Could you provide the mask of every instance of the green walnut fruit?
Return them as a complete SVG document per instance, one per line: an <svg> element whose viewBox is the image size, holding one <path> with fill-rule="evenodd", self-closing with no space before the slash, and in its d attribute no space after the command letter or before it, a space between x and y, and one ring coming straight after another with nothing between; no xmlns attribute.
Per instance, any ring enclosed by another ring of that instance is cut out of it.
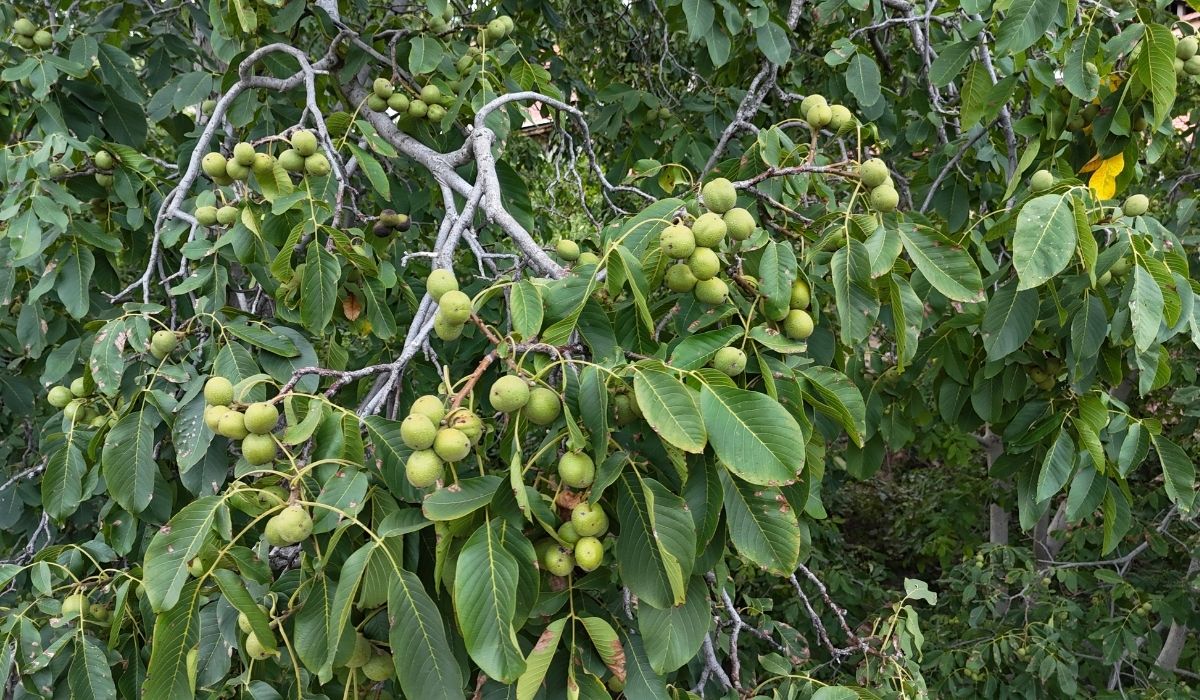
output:
<svg viewBox="0 0 1200 700"><path fill-rule="evenodd" d="M294 504L285 508L279 513L268 520L266 530L268 541L271 545L279 547L293 545L306 539L312 534L313 522L312 517L302 505Z"/></svg>
<svg viewBox="0 0 1200 700"><path fill-rule="evenodd" d="M688 266L695 278L699 281L705 281L713 279L719 272L721 267L720 259L711 248L697 247L688 260Z"/></svg>
<svg viewBox="0 0 1200 700"><path fill-rule="evenodd" d="M85 617L89 607L89 601L86 595L82 593L78 593L66 596L63 601L61 608L61 615L65 617L73 614L81 618Z"/></svg>
<svg viewBox="0 0 1200 700"><path fill-rule="evenodd" d="M414 118L425 118L428 112L428 104L418 98L410 101L408 109L408 114Z"/></svg>
<svg viewBox="0 0 1200 700"><path fill-rule="evenodd" d="M33 41L36 46L43 49L50 48L53 44L53 38L50 32L43 29L35 32L32 38Z"/></svg>
<svg viewBox="0 0 1200 700"><path fill-rule="evenodd" d="M73 423L81 416L85 409L84 402L80 399L72 399L63 409L63 415L66 420Z"/></svg>
<svg viewBox="0 0 1200 700"><path fill-rule="evenodd" d="M1195 76L1200 74L1200 55L1194 56L1184 61L1183 70L1187 75Z"/></svg>
<svg viewBox="0 0 1200 700"><path fill-rule="evenodd" d="M1054 184L1055 179L1053 175L1049 170L1041 169L1034 173L1030 180L1030 187L1035 192L1040 192L1050 189Z"/></svg>
<svg viewBox="0 0 1200 700"><path fill-rule="evenodd" d="M404 214L400 214L390 209L384 209L380 216L380 222L392 229L403 231L409 230L411 222L408 216Z"/></svg>
<svg viewBox="0 0 1200 700"><path fill-rule="evenodd" d="M233 224L238 220L240 213L238 209L231 205L227 205L220 207L217 211L217 223L223 226L229 226Z"/></svg>
<svg viewBox="0 0 1200 700"><path fill-rule="evenodd" d="M1149 205L1149 200L1147 196L1143 194L1135 194L1129 196L1121 206L1126 216L1139 216L1143 215L1148 211Z"/></svg>
<svg viewBox="0 0 1200 700"><path fill-rule="evenodd" d="M295 149L290 148L283 151L279 154L278 161L279 165L287 172L292 173L297 173L303 170L304 166L304 157Z"/></svg>
<svg viewBox="0 0 1200 700"><path fill-rule="evenodd" d="M580 538L579 534L575 530L574 525L569 521L561 524L557 531L558 538L565 543L572 546L576 544Z"/></svg>
<svg viewBox="0 0 1200 700"><path fill-rule="evenodd" d="M590 251L582 251L576 263L580 266L589 265L596 265L599 263L599 259L597 255Z"/></svg>
<svg viewBox="0 0 1200 700"><path fill-rule="evenodd" d="M710 248L718 246L727 233L727 226L722 217L712 212L707 212L697 218L692 227L692 231L696 245Z"/></svg>
<svg viewBox="0 0 1200 700"><path fill-rule="evenodd" d="M249 617L243 612L239 612L237 620L239 628L244 634L248 634L252 632L252 626ZM269 614L265 607L259 604L258 608L261 613L265 616Z"/></svg>
<svg viewBox="0 0 1200 700"><path fill-rule="evenodd" d="M410 408L409 412L426 416L435 427L441 422L445 415L445 408L441 399L435 395L423 395L414 401Z"/></svg>
<svg viewBox="0 0 1200 700"><path fill-rule="evenodd" d="M1124 257L1117 259L1110 267L1109 270L1114 277L1122 277L1130 270L1130 263L1128 259Z"/></svg>
<svg viewBox="0 0 1200 700"><path fill-rule="evenodd" d="M49 175L53 178L63 178L69 171L67 167L61 163L57 162L54 162L49 165Z"/></svg>
<svg viewBox="0 0 1200 700"><path fill-rule="evenodd" d="M497 410L504 413L512 413L521 409L527 404L530 396L530 389L526 381L519 376L511 375L505 375L496 380L492 385L489 392L489 400L492 406Z"/></svg>
<svg viewBox="0 0 1200 700"><path fill-rule="evenodd" d="M622 393L615 396L613 402L614 412L614 416L618 426L624 426L633 422L641 415L640 408L634 398L627 394Z"/></svg>
<svg viewBox="0 0 1200 700"><path fill-rule="evenodd" d="M814 323L812 317L805 311L801 309L792 309L785 318L783 324L784 332L786 336L794 340L804 340L811 336L814 329Z"/></svg>
<svg viewBox="0 0 1200 700"><path fill-rule="evenodd" d="M328 175L331 170L331 166L327 157L324 154L318 153L305 157L305 171L308 175L320 177Z"/></svg>
<svg viewBox="0 0 1200 700"><path fill-rule="evenodd" d="M572 262L578 259L580 255L580 247L577 242L567 239L560 239L556 244L556 254L565 261Z"/></svg>
<svg viewBox="0 0 1200 700"><path fill-rule="evenodd" d="M91 619L103 622L109 618L109 609L103 603L91 603L88 608L88 617Z"/></svg>
<svg viewBox="0 0 1200 700"><path fill-rule="evenodd" d="M233 149L233 159L239 164L246 167L253 165L254 159L256 152L254 148L250 143L244 142L238 142Z"/></svg>
<svg viewBox="0 0 1200 700"><path fill-rule="evenodd" d="M252 659L261 661L269 658L275 654L275 652L269 651L265 648L253 632L247 634L243 649L248 656Z"/></svg>
<svg viewBox="0 0 1200 700"><path fill-rule="evenodd" d="M234 388L232 382L227 378L220 376L212 376L206 381L203 392L206 401L209 405L218 406L227 406L233 401L234 395Z"/></svg>
<svg viewBox="0 0 1200 700"><path fill-rule="evenodd" d="M486 31L487 39L492 42L496 42L504 38L506 31L506 24L497 18L492 20L487 24Z"/></svg>
<svg viewBox="0 0 1200 700"><path fill-rule="evenodd" d="M413 450L427 450L433 445L437 432L435 424L425 415L418 413L410 413L401 423L401 436L404 443Z"/></svg>
<svg viewBox="0 0 1200 700"><path fill-rule="evenodd" d="M718 214L724 214L736 205L737 194L733 185L727 178L716 178L705 184L702 189L702 196L705 207L711 212Z"/></svg>
<svg viewBox="0 0 1200 700"><path fill-rule="evenodd" d="M195 216L198 223L202 226L210 227L217 224L217 217L218 209L214 206L202 206L195 209Z"/></svg>
<svg viewBox="0 0 1200 700"><path fill-rule="evenodd" d="M796 280L792 285L790 303L791 309L805 309L809 306L811 299L811 294L809 284L803 280Z"/></svg>
<svg viewBox="0 0 1200 700"><path fill-rule="evenodd" d="M111 170L114 165L114 158L107 150L99 150L93 157L93 162L98 169L105 170Z"/></svg>
<svg viewBox="0 0 1200 700"><path fill-rule="evenodd" d="M736 207L727 212L722 216L728 234L731 239L738 241L746 240L752 236L756 228L756 223L750 212L744 208Z"/></svg>
<svg viewBox="0 0 1200 700"><path fill-rule="evenodd" d="M26 18L18 18L13 25L13 30L17 35L31 38L36 33L37 29L33 22Z"/></svg>
<svg viewBox="0 0 1200 700"><path fill-rule="evenodd" d="M582 489L589 487L593 483L595 476L595 466L593 460L586 453L575 451L564 453L558 462L558 473L563 483L571 488Z"/></svg>
<svg viewBox="0 0 1200 700"><path fill-rule="evenodd" d="M433 450L425 449L412 452L405 464L405 475L410 484L417 488L426 488L433 485L443 477L443 462Z"/></svg>
<svg viewBox="0 0 1200 700"><path fill-rule="evenodd" d="M483 432L483 425L482 421L478 415L466 408L459 408L447 416L445 420L447 427L455 429L461 432L468 437L472 444L477 444L482 436Z"/></svg>
<svg viewBox="0 0 1200 700"><path fill-rule="evenodd" d="M252 434L247 435L242 441L241 446L243 456L249 464L258 466L270 463L275 459L277 451L275 439L269 434Z"/></svg>
<svg viewBox="0 0 1200 700"><path fill-rule="evenodd" d="M433 448L434 452L444 461L455 462L464 458L471 452L472 442L463 432L455 428L441 428L435 437Z"/></svg>
<svg viewBox="0 0 1200 700"><path fill-rule="evenodd" d="M673 259L687 259L696 248L696 240L692 230L680 224L674 224L665 228L660 235L659 244L664 254Z"/></svg>
<svg viewBox="0 0 1200 700"><path fill-rule="evenodd" d="M205 423L212 432L216 433L218 429L220 419L229 409L225 406L221 406L207 405L204 411L204 419Z"/></svg>
<svg viewBox="0 0 1200 700"><path fill-rule="evenodd" d="M575 565L574 559L570 553L561 547L556 546L548 549L544 554L541 561L544 568L552 575L562 577L569 576Z"/></svg>
<svg viewBox="0 0 1200 700"><path fill-rule="evenodd" d="M378 651L364 664L361 669L364 675L371 681L380 682L388 680L395 674L395 665L392 655L386 652Z"/></svg>
<svg viewBox="0 0 1200 700"><path fill-rule="evenodd" d="M470 297L458 290L451 290L446 292L438 299L439 310L447 322L458 324L463 324L470 318L472 310L472 303Z"/></svg>
<svg viewBox="0 0 1200 700"><path fill-rule="evenodd" d="M249 405L245 411L245 424L248 431L255 434L267 434L274 430L279 417L279 410L274 404L267 402L260 402Z"/></svg>
<svg viewBox="0 0 1200 700"><path fill-rule="evenodd" d="M265 153L255 153L251 166L252 172L257 176L262 177L272 174L274 170L275 158L269 154Z"/></svg>
<svg viewBox="0 0 1200 700"><path fill-rule="evenodd" d="M210 152L202 158L201 165L203 172L209 177L214 179L220 177L224 177L226 174L227 161L224 156L216 152Z"/></svg>
<svg viewBox="0 0 1200 700"><path fill-rule="evenodd" d="M193 577L198 578L204 574L207 570L209 568L205 561L199 555L191 559L187 564L187 572Z"/></svg>
<svg viewBox="0 0 1200 700"><path fill-rule="evenodd" d="M1200 40L1194 35L1182 38L1178 41L1176 47L1176 58L1186 61L1195 56L1200 48Z"/></svg>
<svg viewBox="0 0 1200 700"><path fill-rule="evenodd" d="M221 415L217 428L216 433L227 438L235 440L243 440L249 433L245 426L244 415L239 411L231 409Z"/></svg>
<svg viewBox="0 0 1200 700"><path fill-rule="evenodd" d="M602 564L604 556L603 544L596 537L586 536L579 539L574 548L574 554L576 565L583 570L589 572L594 571Z"/></svg>
<svg viewBox="0 0 1200 700"><path fill-rule="evenodd" d="M150 351L153 357L160 360L169 355L178 345L178 338L174 332L166 329L155 332L152 337L150 345Z"/></svg>
<svg viewBox="0 0 1200 700"><path fill-rule="evenodd" d="M881 212L890 212L895 210L899 203L899 194L895 188L887 184L883 184L871 190L870 199L872 207Z"/></svg>
<svg viewBox="0 0 1200 700"><path fill-rule="evenodd" d="M71 393L76 397L83 398L89 396L92 392L88 385L88 383L84 377L78 377L71 382L70 387Z"/></svg>
<svg viewBox="0 0 1200 700"><path fill-rule="evenodd" d="M374 94L372 94L367 97L366 104L368 109L374 112L385 112L388 108L387 100Z"/></svg>
<svg viewBox="0 0 1200 700"><path fill-rule="evenodd" d="M585 502L577 505L572 509L571 521L577 533L582 537L597 537L607 532L609 524L607 515L599 505L592 505Z"/></svg>
<svg viewBox="0 0 1200 700"><path fill-rule="evenodd" d="M694 292L695 298L702 303L710 305L718 305L723 303L727 300L729 292L728 285L722 280L715 277L711 279L698 281L695 287Z"/></svg>
<svg viewBox="0 0 1200 700"><path fill-rule="evenodd" d="M1101 289L1107 286L1112 280L1113 275L1112 275L1111 271L1107 271L1097 278L1096 282L1093 288L1097 289Z"/></svg>
<svg viewBox="0 0 1200 700"><path fill-rule="evenodd" d="M245 181L250 175L250 167L243 165L235 159L229 159L226 164L226 175L228 179L239 181Z"/></svg>
<svg viewBox="0 0 1200 700"><path fill-rule="evenodd" d="M802 99L800 106L800 112L802 116L806 116L811 109L816 106L824 106L828 107L828 103L825 97L819 94L811 94Z"/></svg>
<svg viewBox="0 0 1200 700"><path fill-rule="evenodd" d="M712 367L731 377L741 375L744 371L747 364L747 357L744 351L738 348L732 347L724 347L717 351L710 363Z"/></svg>
<svg viewBox="0 0 1200 700"><path fill-rule="evenodd" d="M459 288L458 283L452 271L444 268L439 268L433 270L427 278L426 283L427 293L436 301L440 301L446 292L457 291Z"/></svg>
<svg viewBox="0 0 1200 700"><path fill-rule="evenodd" d="M47 395L47 401L52 407L60 409L64 408L73 398L70 389L64 386L54 386L49 391Z"/></svg>
<svg viewBox="0 0 1200 700"><path fill-rule="evenodd" d="M359 668L363 666L370 660L373 655L373 648L368 639L359 632L356 636L352 653L345 663L346 668Z"/></svg>
<svg viewBox="0 0 1200 700"><path fill-rule="evenodd" d="M461 323L457 323L449 319L440 310L435 314L433 329L435 334L440 339L447 342L456 340L460 338L465 328L465 324Z"/></svg>
<svg viewBox="0 0 1200 700"><path fill-rule="evenodd" d="M823 128L831 123L833 116L831 106L818 104L813 106L805 115L805 119L808 124L815 129L819 129Z"/></svg>
<svg viewBox="0 0 1200 700"><path fill-rule="evenodd" d="M681 262L672 265L667 271L665 277L665 281L667 286L671 291L679 293L691 292L698 280L687 263Z"/></svg>
<svg viewBox="0 0 1200 700"><path fill-rule="evenodd" d="M114 179L112 175L104 173L96 173L94 176L95 182L102 187L107 189L112 186Z"/></svg>
<svg viewBox="0 0 1200 700"><path fill-rule="evenodd" d="M889 179L890 175L888 167L884 161L878 158L872 158L860 164L858 170L859 176L864 185L870 188L874 188L883 184Z"/></svg>
<svg viewBox="0 0 1200 700"><path fill-rule="evenodd" d="M399 113L405 113L409 110L410 102L408 97L402 93L396 92L391 95L387 100L387 106L391 109Z"/></svg>
<svg viewBox="0 0 1200 700"><path fill-rule="evenodd" d="M528 401L523 409L523 413L527 420L536 425L543 426L553 423L559 416L561 412L561 400L557 393L545 387L534 387L530 392Z"/></svg>
<svg viewBox="0 0 1200 700"><path fill-rule="evenodd" d="M15 43L21 48L27 51L34 49L36 45L35 44L31 37L19 35L14 37ZM21 79L21 85L24 87L31 87L31 83L28 76Z"/></svg>
<svg viewBox="0 0 1200 700"><path fill-rule="evenodd" d="M380 98L386 100L394 93L395 89L390 80L382 77L374 79L372 87L373 93Z"/></svg>
<svg viewBox="0 0 1200 700"><path fill-rule="evenodd" d="M421 101L428 105L432 105L438 103L441 98L441 92L439 86L432 84L430 84L425 86L420 90L419 97Z"/></svg>
<svg viewBox="0 0 1200 700"><path fill-rule="evenodd" d="M298 130L291 135L290 139L290 143L293 149L301 156L306 158L317 153L318 143L317 136L310 131L306 130Z"/></svg>
<svg viewBox="0 0 1200 700"><path fill-rule="evenodd" d="M854 124L854 118L852 113L845 105L836 104L830 106L830 113L831 117L828 125L830 129L836 133L840 133Z"/></svg>

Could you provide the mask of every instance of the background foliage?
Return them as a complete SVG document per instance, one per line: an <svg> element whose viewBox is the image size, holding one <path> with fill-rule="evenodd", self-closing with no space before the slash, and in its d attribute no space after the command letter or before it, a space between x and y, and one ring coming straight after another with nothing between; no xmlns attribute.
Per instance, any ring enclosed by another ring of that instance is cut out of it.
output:
<svg viewBox="0 0 1200 700"><path fill-rule="evenodd" d="M1 7L0 174L0 456L0 685L9 697L485 698L1191 696L1200 666L1195 640L1196 349L1200 344L1195 258L1197 78L1194 31L1165 2L686 0L392 3L225 0L157 4L77 2ZM661 231L722 206L700 185L728 178L758 226L749 239L717 245L728 300L710 305L667 287ZM404 420L417 397L433 394L451 411L446 428L479 426L477 441L429 487L414 487ZM235 407L270 402L280 413L263 461L214 422L209 377L230 379ZM560 526L582 502L608 514L601 564L555 577L545 555L571 551ZM561 413L542 426L529 411L499 412L490 386L514 373L561 397ZM435 268L451 269L472 303L465 323L449 323L425 283ZM201 158L247 141L265 159L240 180L206 174ZM898 209L864 186L860 162L885 160ZM316 136L319 154L292 173L283 155L302 128ZM596 469L579 489L556 466L562 453L586 452ZM814 93L855 115L845 127L811 116ZM266 524L299 508L312 525L286 537ZM708 366L725 345L744 351L744 372ZM802 339L782 319L805 306L816 327Z"/></svg>

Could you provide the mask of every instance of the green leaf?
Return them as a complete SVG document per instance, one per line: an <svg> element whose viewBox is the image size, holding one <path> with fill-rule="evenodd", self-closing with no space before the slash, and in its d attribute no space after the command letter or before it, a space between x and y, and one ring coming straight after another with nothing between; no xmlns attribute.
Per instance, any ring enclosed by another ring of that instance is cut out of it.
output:
<svg viewBox="0 0 1200 700"><path fill-rule="evenodd" d="M110 663L104 652L89 635L81 634L75 635L75 648L68 674L71 700L112 700L116 698L116 687L113 680Z"/></svg>
<svg viewBox="0 0 1200 700"><path fill-rule="evenodd" d="M842 342L848 345L854 345L865 340L870 333L879 310L879 303L874 294L870 273L871 269L869 254L864 244L856 239L848 238L845 246L837 249L830 262L830 271L834 289Z"/></svg>
<svg viewBox="0 0 1200 700"><path fill-rule="evenodd" d="M680 668L696 656L712 624L712 610L707 587L702 577L696 576L689 581L686 600L682 605L661 609L646 605L639 605L637 612L638 627L645 642L647 655L651 666L656 673L667 674Z"/></svg>
<svg viewBox="0 0 1200 700"><path fill-rule="evenodd" d="M139 513L149 505L154 489L154 478L158 468L153 458L155 429L160 421L157 412L149 408L130 413L121 418L106 436L101 457L103 473L110 495L123 508L132 513Z"/></svg>
<svg viewBox="0 0 1200 700"><path fill-rule="evenodd" d="M199 581L192 579L180 593L183 604L165 608L157 615L154 625L150 658L142 688L142 698L193 698L194 694L187 661L188 652L197 645L199 634L199 617L197 609ZM149 560L145 569L149 576ZM147 581L148 592L150 587Z"/></svg>
<svg viewBox="0 0 1200 700"><path fill-rule="evenodd" d="M1153 109L1153 118L1150 128L1156 127L1170 116L1176 98L1177 78L1174 68L1176 45L1176 37L1169 27L1156 24L1145 25L1145 31L1134 67L1134 78L1148 89L1152 99Z"/></svg>
<svg viewBox="0 0 1200 700"><path fill-rule="evenodd" d="M289 358L300 356L300 352L294 341L287 336L280 333L265 325L254 325L238 322L223 325L224 330L250 344L282 357Z"/></svg>
<svg viewBox="0 0 1200 700"><path fill-rule="evenodd" d="M929 77L936 87L945 87L961 75L971 57L975 45L969 41L958 41L947 46L939 47L939 54L930 67Z"/></svg>
<svg viewBox="0 0 1200 700"><path fill-rule="evenodd" d="M947 240L931 229L906 225L899 228L906 250L920 272L933 287L951 300L966 302L984 301L982 282L978 268L967 252L959 245Z"/></svg>
<svg viewBox="0 0 1200 700"><path fill-rule="evenodd" d="M503 478L490 474L478 477L463 479L449 486L437 490L425 497L422 506L422 511L426 518L433 521L450 521L466 516L491 502Z"/></svg>
<svg viewBox="0 0 1200 700"><path fill-rule="evenodd" d="M441 44L432 36L419 35L411 40L408 62L410 72L416 75L420 75L432 72L442 60L443 52Z"/></svg>
<svg viewBox="0 0 1200 700"><path fill-rule="evenodd" d="M866 433L866 407L861 392L845 374L828 367L814 365L797 370L798 374L807 380L807 387L813 391L807 393L808 401L817 408L838 420L854 443L861 447Z"/></svg>
<svg viewBox="0 0 1200 700"><path fill-rule="evenodd" d="M488 676L508 684L519 678L526 668L513 625L518 577L518 561L501 545L502 531L507 526L503 520L489 520L470 537L459 554L454 583L455 612L469 655Z"/></svg>
<svg viewBox="0 0 1200 700"><path fill-rule="evenodd" d="M211 572L223 596L241 613L245 615L250 622L253 632L263 647L269 651L274 651L277 646L275 634L271 628L269 619L248 591L243 578L230 569L216 568Z"/></svg>
<svg viewBox="0 0 1200 700"><path fill-rule="evenodd" d="M510 317L514 332L524 339L536 338L541 329L544 316L543 304L541 294L537 287L527 280L520 280L511 287L509 298Z"/></svg>
<svg viewBox="0 0 1200 700"><path fill-rule="evenodd" d="M363 575L373 552L382 545L373 540L356 550L346 558L338 572L338 581L329 610L329 643L319 674L321 678L331 677L333 665L340 645L332 642L352 633L351 614L354 600L363 581Z"/></svg>
<svg viewBox="0 0 1200 700"><path fill-rule="evenodd" d="M199 498L185 506L171 518L168 524L156 533L147 550L143 569L146 595L154 611L171 610L179 600L181 591L188 579L187 562L199 553L207 535L211 530L218 511L224 505L220 496L207 496Z"/></svg>
<svg viewBox="0 0 1200 700"><path fill-rule="evenodd" d="M88 247L79 245L77 239L72 238L70 252L65 256L59 268L59 278L54 288L68 313L74 318L79 319L88 313L90 302L90 286L95 265L94 256Z"/></svg>
<svg viewBox="0 0 1200 700"><path fill-rule="evenodd" d="M577 618L584 628L601 659L613 675L621 679L626 679L626 656L624 647L612 625L600 617L587 616Z"/></svg>
<svg viewBox="0 0 1200 700"><path fill-rule="evenodd" d="M657 481L624 470L618 479L617 515L620 526L615 553L622 579L633 593L648 605L666 607L683 602L686 591L685 587L693 565L693 555L696 546L694 524L687 511L686 502Z"/></svg>
<svg viewBox="0 0 1200 700"><path fill-rule="evenodd" d="M124 318L117 318L105 324L95 336L89 359L89 368L99 392L107 396L113 396L118 391L125 368L123 351L128 342L129 332Z"/></svg>
<svg viewBox="0 0 1200 700"><path fill-rule="evenodd" d="M658 435L671 444L686 452L697 453L703 451L707 438L705 427L694 392L676 378L660 364L638 364L633 367L635 396L646 420Z"/></svg>
<svg viewBox="0 0 1200 700"><path fill-rule="evenodd" d="M777 66L781 66L789 60L791 52L791 46L788 40L788 35L782 26L772 21L768 21L756 30L756 40L758 47L765 57Z"/></svg>
<svg viewBox="0 0 1200 700"><path fill-rule="evenodd" d="M784 314L789 310L792 285L796 278L797 261L790 245L780 244L770 240L764 248L758 266L759 292L766 297L768 313Z"/></svg>
<svg viewBox="0 0 1200 700"><path fill-rule="evenodd" d="M341 271L337 258L314 239L309 245L301 283L301 320L307 328L318 333L322 332L331 320L338 300L337 287Z"/></svg>
<svg viewBox="0 0 1200 700"><path fill-rule="evenodd" d="M41 482L42 506L50 517L60 520L72 514L83 499L82 488L87 467L79 447L74 444L75 433L73 429L67 435L68 444L53 453L47 461Z"/></svg>
<svg viewBox="0 0 1200 700"><path fill-rule="evenodd" d="M715 16L715 8L710 0L683 0L682 7L688 30L688 40L694 42L707 35L712 27Z"/></svg>
<svg viewBox="0 0 1200 700"><path fill-rule="evenodd" d="M1157 339L1164 312L1164 297L1161 289L1149 272L1139 265L1133 268L1133 284L1129 299L1130 316L1135 344L1138 350L1147 351Z"/></svg>
<svg viewBox="0 0 1200 700"><path fill-rule="evenodd" d="M347 142L346 144L350 149L369 181L373 189L386 201L391 200L390 184L386 172L373 155L353 143Z"/></svg>
<svg viewBox="0 0 1200 700"><path fill-rule="evenodd" d="M742 479L759 485L782 485L796 481L804 465L805 454L803 430L790 413L775 400L764 394L732 387L706 384L701 391L700 407L712 446L723 464Z"/></svg>
<svg viewBox="0 0 1200 700"><path fill-rule="evenodd" d="M1018 214L1013 239L1013 263L1020 280L1018 290L1032 289L1046 282L1064 269L1072 258L1076 245L1076 228L1071 206L1071 197L1059 194L1046 194L1028 201Z"/></svg>
<svg viewBox="0 0 1200 700"><path fill-rule="evenodd" d="M778 489L752 485L721 471L721 477L724 493L724 506L729 536L738 552L756 565L786 576L794 570L799 559L801 536L797 516Z"/></svg>
<svg viewBox="0 0 1200 700"><path fill-rule="evenodd" d="M1026 50L1052 29L1057 10L1061 3L1057 0L1014 0L1008 9L996 33L996 51L1000 53L1015 53Z"/></svg>
<svg viewBox="0 0 1200 700"><path fill-rule="evenodd" d="M881 91L880 86L881 76L878 66L872 58L864 53L858 52L849 62L846 69L845 80L847 88L855 97L861 107L868 107L877 103L881 97Z"/></svg>
<svg viewBox="0 0 1200 700"><path fill-rule="evenodd" d="M674 349L670 357L670 365L681 370L694 370L705 366L710 360L717 350L729 345L745 333L743 327L736 325L731 325L718 329L686 336Z"/></svg>
<svg viewBox="0 0 1200 700"><path fill-rule="evenodd" d="M1195 466L1192 460L1184 450L1176 444L1160 434L1156 434L1151 437L1163 471L1165 491L1172 502L1178 505L1182 512L1189 513L1192 509L1195 499Z"/></svg>
<svg viewBox="0 0 1200 700"><path fill-rule="evenodd" d="M1059 431L1054 443L1048 452L1042 464L1037 483L1036 500L1040 502L1046 501L1060 491L1067 482L1075 465L1076 453L1075 444L1067 430L1063 427Z"/></svg>
<svg viewBox="0 0 1200 700"><path fill-rule="evenodd" d="M526 671L518 678L515 689L517 700L533 700L544 688L544 682L552 661L562 637L562 633L566 618L559 618L548 625L542 633L526 658Z"/></svg>
<svg viewBox="0 0 1200 700"><path fill-rule="evenodd" d="M405 697L427 700L460 700L464 697L462 672L450 647L438 608L425 591L416 575L405 570L398 570L388 596L389 638L397 671L397 679Z"/></svg>
<svg viewBox="0 0 1200 700"><path fill-rule="evenodd" d="M1033 289L1018 291L1015 280L997 290L989 301L981 326L984 347L987 352L988 362L999 360L1018 350L1032 334L1037 318L1039 303L1037 291Z"/></svg>

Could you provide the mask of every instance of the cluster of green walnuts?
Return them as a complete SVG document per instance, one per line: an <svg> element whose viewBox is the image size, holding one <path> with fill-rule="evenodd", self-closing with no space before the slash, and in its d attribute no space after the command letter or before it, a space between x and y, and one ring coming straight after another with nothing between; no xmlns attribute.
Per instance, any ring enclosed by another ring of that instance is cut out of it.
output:
<svg viewBox="0 0 1200 700"><path fill-rule="evenodd" d="M427 293L438 303L438 310L435 315L433 327L434 332L442 341L453 341L460 337L466 324L471 317L473 306L471 298L459 289L458 283L451 270L443 268L435 268L426 279Z"/></svg>
<svg viewBox="0 0 1200 700"><path fill-rule="evenodd" d="M755 233L756 222L748 210L735 206L737 197L733 184L725 178L715 178L703 186L702 197L706 211L695 218L690 227L680 218L660 233L659 245L664 255L677 261L666 271L665 282L670 291L681 293L691 292L699 302L710 305L720 305L728 299L729 285L718 276L724 266L718 251L727 238L732 241L731 250Z"/></svg>
<svg viewBox="0 0 1200 700"><path fill-rule="evenodd" d="M109 416L101 414L95 410L92 400L95 392L95 384L88 375L78 377L71 381L69 385L58 385L50 388L47 395L47 401L53 407L61 410L64 418L69 422L89 425L94 428L100 428L110 421Z"/></svg>
<svg viewBox="0 0 1200 700"><path fill-rule="evenodd" d="M368 108L376 112L385 112L390 109L403 117L406 116L412 119L425 119L434 123L440 123L447 115L446 107L453 103L455 96L443 93L435 83L429 83L422 87L417 96L411 98L402 92L397 90L391 81L383 77L374 79L371 93L366 102Z"/></svg>
<svg viewBox="0 0 1200 700"><path fill-rule="evenodd" d="M251 143L241 142L235 145L229 158L217 151L207 153L201 160L202 171L217 185L227 186L236 181L246 181L252 173L258 178L273 178L277 164L285 172L319 177L328 175L331 171L331 165L325 154L319 152L319 142L317 136L309 130L298 129L286 139L290 146L276 157L269 153L257 151ZM239 209L230 203L220 207L210 206L197 207L195 214L200 226L230 226L236 222L240 214Z"/></svg>
<svg viewBox="0 0 1200 700"><path fill-rule="evenodd" d="M204 422L216 434L239 442L243 457L250 465L261 466L274 461L277 454L277 443L272 434L279 420L279 409L271 402L257 402L244 407L244 411L234 407L234 386L228 378L217 376L208 378L203 390L205 401Z"/></svg>
<svg viewBox="0 0 1200 700"><path fill-rule="evenodd" d="M38 28L30 19L22 17L16 20L13 25L14 41L18 46L27 51L38 49L48 49L52 47L54 42L52 34L44 28Z"/></svg>
<svg viewBox="0 0 1200 700"><path fill-rule="evenodd" d="M1200 40L1194 34L1180 39L1176 45L1176 56L1174 60L1174 69L1177 75L1200 76Z"/></svg>

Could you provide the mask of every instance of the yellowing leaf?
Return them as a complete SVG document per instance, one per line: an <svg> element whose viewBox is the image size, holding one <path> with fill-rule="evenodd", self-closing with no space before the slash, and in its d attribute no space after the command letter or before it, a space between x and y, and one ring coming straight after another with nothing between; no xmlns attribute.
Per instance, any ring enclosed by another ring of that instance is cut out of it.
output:
<svg viewBox="0 0 1200 700"><path fill-rule="evenodd" d="M1122 152L1115 155L1099 162L1088 182L1089 187L1098 199L1105 200L1113 198L1116 192L1116 178L1124 169L1124 160ZM1088 166L1085 166L1083 172L1087 172Z"/></svg>

